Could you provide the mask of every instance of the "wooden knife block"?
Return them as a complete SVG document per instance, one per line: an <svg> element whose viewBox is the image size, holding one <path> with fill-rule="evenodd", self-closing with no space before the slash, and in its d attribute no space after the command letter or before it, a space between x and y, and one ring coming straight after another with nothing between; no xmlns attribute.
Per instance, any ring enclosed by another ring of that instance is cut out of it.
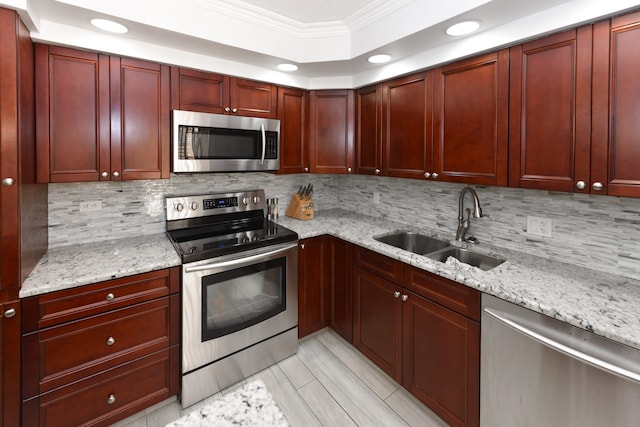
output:
<svg viewBox="0 0 640 427"><path fill-rule="evenodd" d="M299 193L294 194L288 207L286 211L286 216L303 220L310 220L314 219L313 199L309 197L301 198Z"/></svg>

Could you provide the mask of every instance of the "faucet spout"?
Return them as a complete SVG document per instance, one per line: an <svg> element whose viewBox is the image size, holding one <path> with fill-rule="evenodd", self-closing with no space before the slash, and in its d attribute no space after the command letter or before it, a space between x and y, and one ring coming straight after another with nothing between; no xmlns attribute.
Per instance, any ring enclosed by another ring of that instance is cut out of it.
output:
<svg viewBox="0 0 640 427"><path fill-rule="evenodd" d="M456 235L456 240L461 241L465 239L466 232L469 230L470 226L471 210L466 208L467 214L467 219L464 218L464 200L467 193L471 194L473 202L473 217L478 218L482 217L482 211L480 205L478 196L474 189L470 187L466 187L461 190L459 197L458 224Z"/></svg>

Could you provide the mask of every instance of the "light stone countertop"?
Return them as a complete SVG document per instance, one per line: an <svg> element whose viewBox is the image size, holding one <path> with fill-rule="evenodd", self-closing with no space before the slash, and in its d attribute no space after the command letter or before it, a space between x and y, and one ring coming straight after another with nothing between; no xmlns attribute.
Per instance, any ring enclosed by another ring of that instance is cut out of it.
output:
<svg viewBox="0 0 640 427"><path fill-rule="evenodd" d="M474 251L507 259L504 263L489 271L482 271L452 259L443 263L376 241L373 236L399 230L417 231L430 236L446 240L453 239L456 230L433 230L413 228L407 225L361 215L347 211L337 209L317 212L314 220L304 221L281 216L277 222L297 232L301 239L328 234L444 277L622 343L640 350L640 281L587 269L522 253L486 246L481 243L471 247ZM159 234L88 244L50 249L24 283L19 297L26 297L163 268L180 265L180 259L165 234Z"/></svg>

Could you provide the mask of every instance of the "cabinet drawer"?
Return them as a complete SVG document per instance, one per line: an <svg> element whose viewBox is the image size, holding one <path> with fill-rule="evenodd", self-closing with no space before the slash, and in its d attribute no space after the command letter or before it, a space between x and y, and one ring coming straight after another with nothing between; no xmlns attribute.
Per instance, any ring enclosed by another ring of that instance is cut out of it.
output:
<svg viewBox="0 0 640 427"><path fill-rule="evenodd" d="M179 266L169 269L165 269L65 290L28 298L22 301L23 314L23 332L28 332L111 310L175 293L179 291Z"/></svg>
<svg viewBox="0 0 640 427"><path fill-rule="evenodd" d="M177 346L133 361L127 364L45 394L23 403L23 421L25 426L78 426L82 425L103 426L109 425L169 397L177 393L178 369L177 365L178 351Z"/></svg>
<svg viewBox="0 0 640 427"><path fill-rule="evenodd" d="M403 286L412 291L441 305L476 321L480 321L480 291L468 287L411 266L405 265L404 278Z"/></svg>
<svg viewBox="0 0 640 427"><path fill-rule="evenodd" d="M394 282L400 284L402 283L403 265L401 262L396 260L361 247L354 246L353 257L353 263L358 266L378 276Z"/></svg>

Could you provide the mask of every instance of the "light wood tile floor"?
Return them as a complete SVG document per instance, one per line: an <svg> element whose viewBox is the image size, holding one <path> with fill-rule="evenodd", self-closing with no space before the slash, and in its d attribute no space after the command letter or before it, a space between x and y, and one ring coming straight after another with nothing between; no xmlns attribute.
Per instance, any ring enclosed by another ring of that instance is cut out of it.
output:
<svg viewBox="0 0 640 427"><path fill-rule="evenodd" d="M224 394L254 379L262 380L292 427L329 426L333 427L350 426L382 426L386 427L401 426L442 427L446 424L343 339L330 329L326 329L300 341L297 354L286 359L221 392L183 410L175 399L170 399L116 424L119 427L160 427L218 398Z"/></svg>

